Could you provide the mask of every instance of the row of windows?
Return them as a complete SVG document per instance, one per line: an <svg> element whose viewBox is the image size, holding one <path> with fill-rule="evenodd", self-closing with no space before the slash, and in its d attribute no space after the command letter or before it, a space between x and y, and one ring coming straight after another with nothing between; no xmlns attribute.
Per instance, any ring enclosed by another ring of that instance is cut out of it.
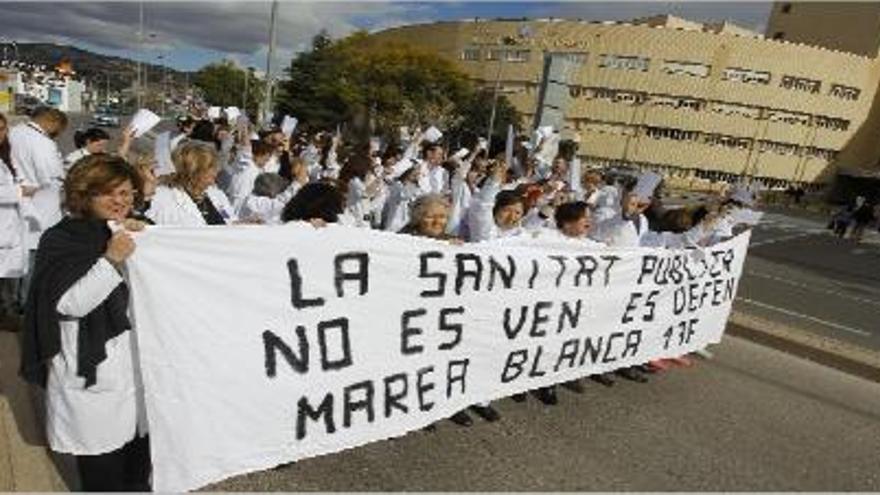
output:
<svg viewBox="0 0 880 495"><path fill-rule="evenodd" d="M712 112L730 116L739 116L757 120L765 119L774 122L782 122L792 125L815 126L820 128L838 131L847 131L850 125L850 120L832 117L793 112L783 110L681 96L654 94L608 88L601 88L574 86L569 86L569 93L572 98L598 99L628 105L647 105L697 111L703 111L708 110Z"/></svg>
<svg viewBox="0 0 880 495"><path fill-rule="evenodd" d="M746 138L696 131L659 127L646 126L645 135L652 138L703 143L712 146L718 146L746 151L752 149L754 141L750 138ZM795 144L764 140L757 140L757 150L762 153L772 153L784 156L796 156L820 158L830 162L838 155L836 150L813 147L803 147Z"/></svg>
<svg viewBox="0 0 880 495"><path fill-rule="evenodd" d="M625 169L642 172L650 171L661 174L666 177L681 178L695 177L713 182L720 181L730 184L742 181L742 175L716 170L679 167L671 165L611 158L590 155L580 156L582 166L589 168L596 168L603 169L607 168L620 169ZM809 189L818 189L822 185L758 176L752 176L751 180L758 182L762 189L777 187L784 187L794 184L800 185Z"/></svg>
<svg viewBox="0 0 880 495"><path fill-rule="evenodd" d="M644 72L649 70L651 59L637 56L609 54L600 54L598 67L619 70L634 70ZM771 72L737 67L726 67L721 75L722 80L750 84L769 85L772 78ZM711 65L695 62L665 60L661 67L661 72L672 75L683 75L704 78L708 77L711 71ZM486 50L486 61L503 60L507 62L529 62L531 50L515 48L492 48ZM783 75L780 84L781 88L816 94L820 93L822 83L818 80L788 75ZM861 91L857 88L834 83L831 86L828 94L833 97L853 101L858 99ZM480 48L465 48L460 56L462 61L480 61L484 50ZM583 65L587 62L588 52L571 52L563 55L571 62Z"/></svg>

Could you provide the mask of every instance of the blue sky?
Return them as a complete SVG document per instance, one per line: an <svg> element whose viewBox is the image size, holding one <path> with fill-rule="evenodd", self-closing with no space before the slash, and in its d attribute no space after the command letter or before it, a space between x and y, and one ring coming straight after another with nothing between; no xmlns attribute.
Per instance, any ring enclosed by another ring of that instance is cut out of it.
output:
<svg viewBox="0 0 880 495"><path fill-rule="evenodd" d="M145 30L149 37L144 50L137 49L138 2L4 3L3 30L0 40L45 41L71 44L102 53L125 56L155 63L166 63L178 69L194 70L208 63L226 58L260 69L265 67L270 2L260 0L208 2L144 2ZM469 18L524 17L581 18L591 20L623 20L663 13L669 13L697 21L728 20L762 32L772 5L768 2L416 2L386 1L361 2L320 1L316 2L282 1L279 6L278 53L276 64L284 65L295 52L307 48L311 37L322 29L326 29L336 38L358 29L376 30L410 23Z"/></svg>

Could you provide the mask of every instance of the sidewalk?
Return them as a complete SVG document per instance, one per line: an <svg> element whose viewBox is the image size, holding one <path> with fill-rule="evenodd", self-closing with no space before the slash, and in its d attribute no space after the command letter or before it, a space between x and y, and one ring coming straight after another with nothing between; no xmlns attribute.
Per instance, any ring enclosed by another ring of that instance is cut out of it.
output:
<svg viewBox="0 0 880 495"><path fill-rule="evenodd" d="M68 491L68 485L60 473L72 473L70 459L55 458L49 454L42 431L42 422L36 416L34 395L36 391L32 391L17 375L19 357L17 335L6 331L0 331L0 492L45 492Z"/></svg>

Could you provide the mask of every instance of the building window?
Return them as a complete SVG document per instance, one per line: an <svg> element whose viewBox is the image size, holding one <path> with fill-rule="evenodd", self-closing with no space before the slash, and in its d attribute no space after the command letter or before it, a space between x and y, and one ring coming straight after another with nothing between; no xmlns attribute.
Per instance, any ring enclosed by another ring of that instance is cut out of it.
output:
<svg viewBox="0 0 880 495"><path fill-rule="evenodd" d="M786 14L790 13L791 12L792 4L790 3L783 3L781 6L781 13Z"/></svg>
<svg viewBox="0 0 880 495"><path fill-rule="evenodd" d="M705 136L703 142L708 145L724 147L732 149L745 150L749 150L752 144L752 140L748 138L743 138L718 134L710 134Z"/></svg>
<svg viewBox="0 0 880 495"><path fill-rule="evenodd" d="M606 100L613 103L621 103L629 105L638 105L643 103L646 99L646 94L639 92L617 90L609 88L585 88L577 90L570 89L570 94L576 97L582 95L589 99L597 99Z"/></svg>
<svg viewBox="0 0 880 495"><path fill-rule="evenodd" d="M588 57L588 52L566 52L559 55L568 62L577 65L585 65L587 61Z"/></svg>
<svg viewBox="0 0 880 495"><path fill-rule="evenodd" d="M634 56L622 56L610 54L602 54L600 57L599 67L604 68L627 70L632 70L647 71L649 67L650 59Z"/></svg>
<svg viewBox="0 0 880 495"><path fill-rule="evenodd" d="M769 141L759 141L759 152L769 152L785 156L794 156L799 154L799 148L796 144Z"/></svg>
<svg viewBox="0 0 880 495"><path fill-rule="evenodd" d="M707 101L698 99L677 96L657 95L651 95L650 100L650 104L653 106L664 106L676 109L685 109L697 111L700 111L704 109Z"/></svg>
<svg viewBox="0 0 880 495"><path fill-rule="evenodd" d="M807 92L815 94L819 92L821 87L821 81L785 75L780 82L780 87L788 89Z"/></svg>
<svg viewBox="0 0 880 495"><path fill-rule="evenodd" d="M507 50L506 55L506 62L528 62L529 58L530 52L529 50Z"/></svg>
<svg viewBox="0 0 880 495"><path fill-rule="evenodd" d="M507 50L501 49L490 49L487 55L487 61L496 61L501 60Z"/></svg>
<svg viewBox="0 0 880 495"><path fill-rule="evenodd" d="M727 67L722 75L722 79L750 84L769 84L771 78L771 74L765 71L761 71L731 67Z"/></svg>
<svg viewBox="0 0 880 495"><path fill-rule="evenodd" d="M800 125L809 126L811 122L811 118L810 115L779 110L769 110L766 114L767 120L786 123L792 125Z"/></svg>
<svg viewBox="0 0 880 495"><path fill-rule="evenodd" d="M670 128L665 128L649 126L645 128L645 134L649 137L656 139L665 139L681 141L698 141L700 134L698 131L692 131Z"/></svg>
<svg viewBox="0 0 880 495"><path fill-rule="evenodd" d="M834 160L837 155L837 151L835 150L818 148L814 147L808 147L804 149L804 154L808 157L815 158L819 158L829 162Z"/></svg>
<svg viewBox="0 0 880 495"><path fill-rule="evenodd" d="M693 62L665 61L664 62L661 70L666 74L685 75L704 78L708 76L711 68L711 65Z"/></svg>
<svg viewBox="0 0 880 495"><path fill-rule="evenodd" d="M722 102L713 102L709 109L713 112L729 116L738 116L757 120L761 118L761 109L758 107Z"/></svg>
<svg viewBox="0 0 880 495"><path fill-rule="evenodd" d="M478 48L467 48L462 51L461 60L466 61L479 61L481 57L481 50Z"/></svg>
<svg viewBox="0 0 880 495"><path fill-rule="evenodd" d="M860 89L846 86L838 84L832 84L829 94L832 96L843 99L853 101L857 100L860 94Z"/></svg>
<svg viewBox="0 0 880 495"><path fill-rule="evenodd" d="M838 131L846 131L849 127L850 122L847 120L816 115L815 119L816 127L826 129Z"/></svg>

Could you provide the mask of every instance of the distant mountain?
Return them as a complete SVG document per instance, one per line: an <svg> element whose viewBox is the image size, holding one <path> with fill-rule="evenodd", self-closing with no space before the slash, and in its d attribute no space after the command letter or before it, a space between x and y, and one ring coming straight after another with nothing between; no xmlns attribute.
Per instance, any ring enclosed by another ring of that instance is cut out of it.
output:
<svg viewBox="0 0 880 495"><path fill-rule="evenodd" d="M111 91L119 91L131 86L136 77L136 62L125 58L103 55L67 45L60 45L45 43L19 43L18 48L19 60L28 63L53 67L57 65L64 60L68 60L80 79L85 79L91 85L98 85L99 91L103 91L106 87L108 77ZM146 70L148 84L158 84L162 82L163 71L167 71L170 86L184 86L188 73L159 65L149 64L143 64ZM8 56L12 55L11 48L7 50Z"/></svg>

